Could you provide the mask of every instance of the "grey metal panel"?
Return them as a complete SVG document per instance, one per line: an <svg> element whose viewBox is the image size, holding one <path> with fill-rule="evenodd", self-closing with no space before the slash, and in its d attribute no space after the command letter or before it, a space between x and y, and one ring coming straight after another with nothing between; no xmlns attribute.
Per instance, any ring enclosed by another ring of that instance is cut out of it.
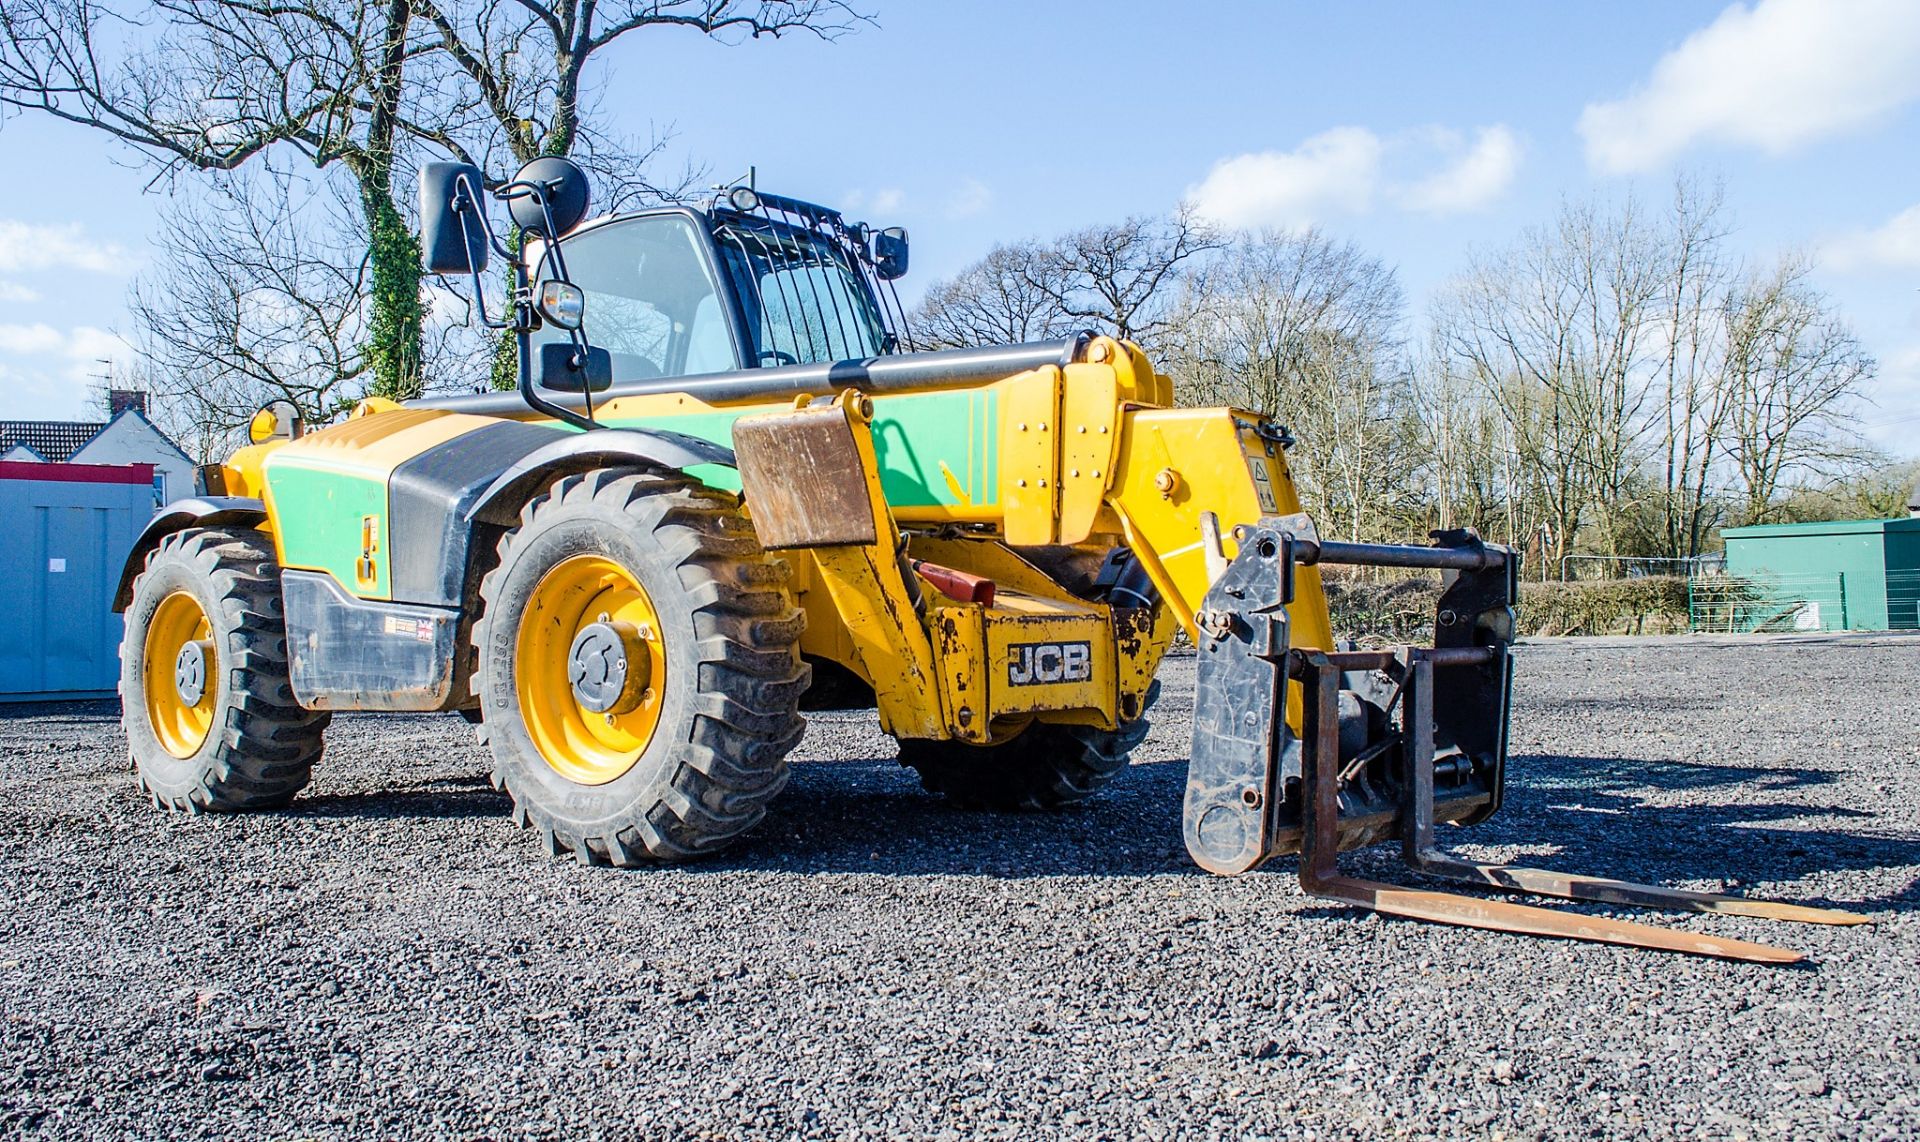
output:
<svg viewBox="0 0 1920 1142"><path fill-rule="evenodd" d="M328 574L289 570L282 573L291 687L300 704L308 709L429 711L446 709L455 698L454 689L461 613L453 609L360 600L348 595Z"/></svg>
<svg viewBox="0 0 1920 1142"><path fill-rule="evenodd" d="M122 563L152 511L152 485L20 480L0 480L0 532L11 540L0 547L0 597L11 601L0 609L0 701L68 694L111 692L118 684L118 647L123 623L110 607Z"/></svg>

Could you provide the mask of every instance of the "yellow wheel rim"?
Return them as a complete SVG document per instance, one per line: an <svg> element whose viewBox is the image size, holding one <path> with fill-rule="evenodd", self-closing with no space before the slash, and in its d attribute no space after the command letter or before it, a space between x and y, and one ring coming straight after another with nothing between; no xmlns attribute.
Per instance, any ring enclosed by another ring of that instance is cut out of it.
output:
<svg viewBox="0 0 1920 1142"><path fill-rule="evenodd" d="M556 774L585 786L605 784L628 772L644 752L658 726L666 679L664 647L657 614L648 594L631 573L614 561L595 554L571 557L548 570L535 587L519 627L515 653L515 680L524 724L535 748ZM636 682L637 701L630 709L600 713L584 704L573 683L573 650L583 631L596 624L610 624L627 633L625 657Z"/></svg>
<svg viewBox="0 0 1920 1142"><path fill-rule="evenodd" d="M158 742L171 755L182 760L192 757L204 745L213 724L220 673L208 616L198 600L184 591L172 593L161 601L148 625L143 664L143 689L148 720ZM198 673L197 693L192 685ZM197 665L187 660L197 656Z"/></svg>

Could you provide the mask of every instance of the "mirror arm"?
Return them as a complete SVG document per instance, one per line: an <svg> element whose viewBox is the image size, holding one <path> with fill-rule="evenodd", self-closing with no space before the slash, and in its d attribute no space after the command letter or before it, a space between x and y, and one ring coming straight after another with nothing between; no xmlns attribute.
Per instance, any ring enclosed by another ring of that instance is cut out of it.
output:
<svg viewBox="0 0 1920 1142"><path fill-rule="evenodd" d="M584 417L539 395L534 383L531 350L532 303L530 278L524 260L515 260L514 265L516 319L514 323L517 345L519 392L524 402L533 410L587 431L604 427L589 416ZM591 409L591 393L587 396L589 413Z"/></svg>

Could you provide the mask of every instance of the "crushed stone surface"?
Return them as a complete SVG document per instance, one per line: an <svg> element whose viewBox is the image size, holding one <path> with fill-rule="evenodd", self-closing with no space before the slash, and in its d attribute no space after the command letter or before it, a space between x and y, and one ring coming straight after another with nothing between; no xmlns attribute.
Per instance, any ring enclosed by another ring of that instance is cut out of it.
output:
<svg viewBox="0 0 1920 1142"><path fill-rule="evenodd" d="M782 798L747 843L703 865L623 872L548 857L486 782L487 757L457 716L339 716L314 783L287 812L247 817L167 817L137 794L112 703L0 707L0 1135L34 1138L1337 1138L1914 1138L1920 1126L1920 638L1541 642L1520 648L1508 804L1492 822L1448 836L1471 854L1604 875L1855 907L1879 923L1847 929L1595 907L1596 912L1801 948L1808 964L1772 968L1387 920L1302 896L1291 858L1232 881L1193 869L1178 839L1194 661L1170 660L1154 730L1132 769L1093 802L1053 816L960 813L922 792L871 714L815 715ZM1389 851L1346 857L1360 874L1411 880Z"/></svg>

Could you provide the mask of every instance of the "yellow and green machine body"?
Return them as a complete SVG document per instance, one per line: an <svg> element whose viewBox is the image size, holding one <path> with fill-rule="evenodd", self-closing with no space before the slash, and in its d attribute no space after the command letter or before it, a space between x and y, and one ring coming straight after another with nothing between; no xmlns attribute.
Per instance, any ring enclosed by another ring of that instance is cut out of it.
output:
<svg viewBox="0 0 1920 1142"><path fill-rule="evenodd" d="M1132 345L1103 338L1039 348L1056 360L956 387L930 372L926 390L864 394L857 383L821 392L812 404L838 410L840 391L859 393L848 421L862 442L858 468L824 473L788 465L793 489L856 481L881 519L867 544L794 542L778 547L807 620L801 648L809 658L837 665L870 687L884 727L897 737L985 742L1030 719L1111 727L1135 718L1176 630L1193 626L1212 571L1200 516L1211 513L1229 556L1234 525L1300 512L1279 431L1261 416L1237 410L1173 408L1171 386ZM213 473L225 500L259 501L284 574L334 610L360 609L367 619L342 630L433 648L420 634L443 626L454 648L476 567L492 548L483 532L510 523L529 489L561 472L644 454L623 451L494 396L405 407L370 399L335 426L243 449ZM419 651L392 660L295 632L295 687L304 704L340 709L457 709L474 701L456 653L442 663ZM795 413L796 399L711 403L689 392L606 397L594 417L609 430L663 430L731 451L742 426ZM1132 607L1088 598L1061 581L1060 567L1078 568L1089 584L1114 550L1129 552L1155 591ZM1326 606L1314 571L1298 574L1292 611L1295 644L1331 647ZM961 572L995 584L990 603L953 598L911 568L916 562ZM670 455L711 487L741 492L741 471L718 453ZM763 534L770 529L754 495L745 504ZM432 669L379 671L386 660ZM762 495L780 496L783 483L770 481Z"/></svg>
<svg viewBox="0 0 1920 1142"><path fill-rule="evenodd" d="M361 403L342 421L313 431L268 415L266 438L206 470L207 495L163 510L129 561L118 603L127 608L172 533L194 533L206 568L270 542L284 619L286 687L300 710L459 711L481 726L518 726L495 782L572 780L542 791L554 847L624 864L634 848L677 857L705 851L703 837L637 818L562 822L575 804L605 809L644 755L667 783L633 793L712 840L750 826L782 779L802 708L871 706L924 782L965 802L971 770L1001 805L1070 804L1113 776L1142 736L1162 662L1182 631L1202 656L1185 829L1198 862L1218 872L1240 871L1304 842L1301 757L1315 714L1289 656L1335 650L1318 564L1375 561L1376 553L1318 539L1295 494L1284 427L1253 411L1179 407L1173 383L1132 343L1087 333L1042 343L904 352L902 317L885 302L907 259L904 231L875 231L826 208L736 187L705 210L668 208L583 223L555 221L554 203L585 211L580 172L557 160L498 189L531 237L516 265L511 327L520 341L521 391ZM1467 535L1397 557L1468 573L1455 640L1482 656L1442 675L1445 775L1433 818L1473 820L1497 808L1504 764L1511 560ZM1341 754L1354 763L1342 811L1341 844L1379 839L1398 817L1393 694L1361 686L1359 670L1336 704ZM213 692L196 683L232 639L277 640L272 623L229 636L219 625L129 653L176 663L131 680L156 724L200 726L220 717ZM486 256L477 170L432 163L422 173L423 244L429 269L478 271ZM182 771L170 804L220 807L226 761L254 747L243 732L216 758L210 733L180 738L154 766ZM657 568L651 547L589 555L583 533L645 526L658 541L691 545ZM513 586L509 552L552 524L577 546L540 555L539 583ZM304 771L232 794L244 801L285 800ZM1055 767L1050 789L1022 782L1026 766ZM688 623L674 608L734 617ZM299 730L317 757L319 723ZM648 749L679 734L672 758Z"/></svg>

